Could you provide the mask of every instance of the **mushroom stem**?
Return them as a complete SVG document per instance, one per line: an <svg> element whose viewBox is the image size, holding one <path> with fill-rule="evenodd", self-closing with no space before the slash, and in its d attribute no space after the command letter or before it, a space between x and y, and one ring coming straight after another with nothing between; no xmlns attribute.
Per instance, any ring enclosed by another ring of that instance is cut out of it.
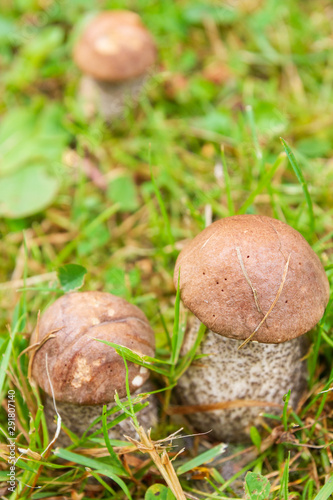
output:
<svg viewBox="0 0 333 500"><path fill-rule="evenodd" d="M67 428L78 436L81 437L95 419L102 415L103 405L89 405L85 406L57 401L56 403L58 412L60 414L62 422ZM149 405L138 412L138 417L141 425L146 429L154 427L157 423L157 413L158 407L156 395L149 396ZM128 435L135 439L139 438L130 420L126 419L121 422L109 430L108 434L110 439L117 439L124 440L124 435ZM44 393L43 403L47 426L50 434L50 440L56 432L55 410L52 397ZM61 432L56 442L56 446L66 447L73 443L64 431ZM131 395L133 396L153 390L151 382L148 382ZM102 427L101 421L90 429L89 434L91 434ZM109 422L123 413L121 411L107 418ZM116 403L108 403L107 410L112 409ZM123 398L121 401L125 402L128 398Z"/></svg>
<svg viewBox="0 0 333 500"><path fill-rule="evenodd" d="M177 392L182 404L187 405L206 405L239 400L254 400L263 402L261 406L248 406L204 412L191 413L187 417L196 430L203 432L213 429L210 435L217 439L229 442L240 442L249 441L249 435L250 427L260 425L260 415L265 412L273 414L281 414L281 408L265 407L265 402L283 404L283 397L291 388L291 395L289 403L292 408L296 408L305 389L307 376L306 363L303 358L306 352L307 342L304 336L299 337L280 344L269 344L250 342L240 350L236 350L242 341L227 338L208 330L200 348L200 353L210 356L199 360L191 365L178 382ZM196 319L187 332L183 349L185 354L192 346L196 338L200 322Z"/></svg>
<svg viewBox="0 0 333 500"><path fill-rule="evenodd" d="M118 82L110 82L98 80L86 75L82 77L79 92L83 105L84 113L88 116L92 116L98 112L106 121L124 114L127 104L132 104L138 101L141 92L147 79L147 73L131 79Z"/></svg>

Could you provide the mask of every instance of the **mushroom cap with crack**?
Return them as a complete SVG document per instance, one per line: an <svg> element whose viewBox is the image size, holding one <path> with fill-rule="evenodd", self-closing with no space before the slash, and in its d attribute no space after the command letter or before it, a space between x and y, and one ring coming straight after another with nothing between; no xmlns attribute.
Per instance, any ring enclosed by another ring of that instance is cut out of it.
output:
<svg viewBox="0 0 333 500"><path fill-rule="evenodd" d="M180 291L183 302L210 330L223 336L240 340L245 340L253 333L268 312L268 316L255 334L253 340L265 343L280 343L299 336L313 328L323 315L329 299L329 283L321 262L306 240L295 229L280 221L266 216L248 215L238 215L219 220L210 225L185 246L179 255L175 266L174 281L176 286L180 275Z"/></svg>
<svg viewBox="0 0 333 500"><path fill-rule="evenodd" d="M102 292L91 291L66 294L54 302L41 317L38 326L31 337L31 344L41 341L53 332L54 337L50 336L34 355L32 367L32 374L36 382L47 394L53 395L47 374L48 370L56 400L69 403L85 405L104 404L114 400L115 390L120 398L126 396L126 373L123 358L111 347L94 339L106 340L129 348L139 354L154 356L155 346L154 334L144 314L140 309L121 298ZM148 370L133 363L128 362L130 392L134 392L146 381L149 375Z"/></svg>
<svg viewBox="0 0 333 500"><path fill-rule="evenodd" d="M127 11L107 11L99 14L89 23L75 45L73 54L75 63L85 73L98 80L116 82L141 76L153 65L156 59L156 46L150 34L142 23L140 18L137 14Z"/></svg>

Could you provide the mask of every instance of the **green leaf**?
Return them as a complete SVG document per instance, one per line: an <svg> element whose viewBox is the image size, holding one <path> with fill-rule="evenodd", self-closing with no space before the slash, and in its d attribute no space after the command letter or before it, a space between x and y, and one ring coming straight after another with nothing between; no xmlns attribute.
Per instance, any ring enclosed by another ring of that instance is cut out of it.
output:
<svg viewBox="0 0 333 500"><path fill-rule="evenodd" d="M85 256L90 255L97 249L105 246L108 242L110 238L110 234L108 229L104 224L100 224L100 225L92 230L90 234L90 238L85 239L79 243L77 248L79 256Z"/></svg>
<svg viewBox="0 0 333 500"><path fill-rule="evenodd" d="M125 269L116 267L111 267L105 271L104 278L106 284L106 288L109 293L123 297L128 293L128 289Z"/></svg>
<svg viewBox="0 0 333 500"><path fill-rule="evenodd" d="M3 16L0 16L0 41L3 47L7 42L12 42L13 33L15 29L15 25L13 21Z"/></svg>
<svg viewBox="0 0 333 500"><path fill-rule="evenodd" d="M259 101L254 105L255 125L259 133L269 137L273 137L278 134L282 134L286 128L288 121L277 106L275 104L265 101Z"/></svg>
<svg viewBox="0 0 333 500"><path fill-rule="evenodd" d="M68 264L63 266L58 269L58 277L60 284L62 288L65 292L69 292L81 288L84 282L84 278L87 271L83 266L75 264Z"/></svg>
<svg viewBox="0 0 333 500"><path fill-rule="evenodd" d="M31 65L38 66L58 47L63 43L64 35L63 29L59 26L50 26L41 30L37 30L35 35L24 45L22 51L22 55L28 59Z"/></svg>
<svg viewBox="0 0 333 500"><path fill-rule="evenodd" d="M151 486L150 486L146 492L144 500L175 500L175 497L170 489L164 485L159 483L157 483Z"/></svg>
<svg viewBox="0 0 333 500"><path fill-rule="evenodd" d="M221 134L229 135L232 126L231 121L231 117L229 112L224 111L220 110L220 111L213 110L201 117L194 120L194 125L198 128L214 132Z"/></svg>
<svg viewBox="0 0 333 500"><path fill-rule="evenodd" d="M32 215L41 211L51 204L55 197L59 188L57 178L51 175L43 165L34 165L16 172L6 177L0 178L0 215L10 218L26 217Z"/></svg>
<svg viewBox="0 0 333 500"><path fill-rule="evenodd" d="M137 210L139 206L136 189L136 187L131 177L125 176L121 176L123 177L118 177L111 181L108 188L108 196L113 202L119 204L119 211L129 212Z"/></svg>
<svg viewBox="0 0 333 500"><path fill-rule="evenodd" d="M49 105L45 105L42 109L35 105L30 107L16 108L9 112L2 121L0 127L0 177L7 176L24 167L28 167L34 164L43 165L44 168L48 165L60 164L64 148L68 142L70 137L68 131L64 128L63 123L64 109L58 104L53 104Z"/></svg>
<svg viewBox="0 0 333 500"><path fill-rule="evenodd" d="M244 486L246 495L245 500L267 500L270 490L270 484L267 478L266 478L260 474L255 473L251 472L247 472L245 479L245 484Z"/></svg>
<svg viewBox="0 0 333 500"><path fill-rule="evenodd" d="M219 455L224 453L227 447L226 443L222 443L218 445L203 453L191 460L190 460L185 464L177 468L177 474L180 475L185 473L196 467L198 467L205 463L209 462Z"/></svg>
<svg viewBox="0 0 333 500"><path fill-rule="evenodd" d="M58 191L59 177L59 171L62 167L62 157L64 149L70 138L70 135L63 125L64 115L64 108L58 104L46 104L40 100L31 105L23 107L17 107L7 113L1 122L0 129L0 215L10 218L26 217L37 213L47 207L54 199Z"/></svg>
<svg viewBox="0 0 333 500"><path fill-rule="evenodd" d="M297 142L297 150L302 154L310 158L316 158L325 156L330 154L332 146L329 140L311 136L310 138L304 138Z"/></svg>

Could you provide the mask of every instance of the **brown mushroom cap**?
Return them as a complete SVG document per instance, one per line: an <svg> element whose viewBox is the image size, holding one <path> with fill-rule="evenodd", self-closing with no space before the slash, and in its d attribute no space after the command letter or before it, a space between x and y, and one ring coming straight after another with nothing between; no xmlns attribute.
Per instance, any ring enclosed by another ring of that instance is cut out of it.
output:
<svg viewBox="0 0 333 500"><path fill-rule="evenodd" d="M280 289L289 255L290 259L282 290L275 305L266 320L252 339L264 343L280 343L299 336L313 328L322 316L329 299L329 284L320 260L303 237L294 229L281 221L264 216L250 215L238 215L216 221L199 234L181 251L176 263L174 281L176 287L180 268L180 285L181 297L185 305L211 330L226 337L243 340L249 337L259 324L272 305ZM256 305L252 288L256 291L260 312Z"/></svg>
<svg viewBox="0 0 333 500"><path fill-rule="evenodd" d="M113 401L116 390L121 398L126 395L125 381L126 377L124 361L113 348L97 341L92 338L103 339L129 348L137 353L153 356L155 348L154 334L143 312L135 306L120 298L107 293L97 292L83 292L64 295L53 303L42 316L39 323L39 335L36 328L32 336L31 344L38 342L53 331L56 337L48 339L36 353L33 361L32 374L39 386L48 394L52 394L46 371L46 352L49 372L56 400L71 403L85 405L103 404ZM147 380L149 373L147 369L128 362L130 390L135 391Z"/></svg>
<svg viewBox="0 0 333 500"><path fill-rule="evenodd" d="M156 46L150 34L142 23L139 16L133 12L123 11L110 11L101 13L90 22L74 47L74 61L82 71L96 79L106 81L121 81L143 75L156 59Z"/></svg>

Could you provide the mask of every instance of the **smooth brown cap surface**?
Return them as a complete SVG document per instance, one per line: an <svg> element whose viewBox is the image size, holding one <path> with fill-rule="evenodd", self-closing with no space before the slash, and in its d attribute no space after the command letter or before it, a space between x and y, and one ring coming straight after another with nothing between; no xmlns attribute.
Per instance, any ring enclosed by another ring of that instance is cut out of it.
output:
<svg viewBox="0 0 333 500"><path fill-rule="evenodd" d="M83 292L64 295L53 303L42 316L39 323L39 335L34 331L30 344L40 341L52 331L59 329L55 334L55 338L50 338L36 353L33 361L32 374L38 385L48 394L52 394L46 371L46 352L48 368L54 391L56 400L84 405L103 404L114 401L115 389L121 398L126 395L125 379L126 375L123 358L117 354L113 348L97 341L92 338L103 339L129 348L134 351L145 355L154 356L155 348L155 337L147 319L141 310L121 298L102 292ZM132 363L128 362L130 388L131 392L137 390L147 379L149 375L148 370Z"/></svg>
<svg viewBox="0 0 333 500"><path fill-rule="evenodd" d="M125 11L107 11L96 16L88 25L74 47L74 61L82 71L96 79L106 81L119 81L143 75L149 67L153 65L156 59L156 47L151 35L143 25L139 16L133 12Z"/></svg>
<svg viewBox="0 0 333 500"><path fill-rule="evenodd" d="M288 259L290 257L284 284L278 299L270 314L254 336L253 340L266 343L280 343L299 336L313 328L322 316L329 299L329 283L320 260L303 237L294 229L281 221L264 216L250 215L237 215L217 221L209 226L191 241L181 252L176 262L174 282L177 287L179 268L181 297L184 303L209 329L226 337L244 340L254 331L271 307L279 291ZM257 299L261 312L257 309L252 288L256 290ZM246 278L241 263L252 286Z"/></svg>

